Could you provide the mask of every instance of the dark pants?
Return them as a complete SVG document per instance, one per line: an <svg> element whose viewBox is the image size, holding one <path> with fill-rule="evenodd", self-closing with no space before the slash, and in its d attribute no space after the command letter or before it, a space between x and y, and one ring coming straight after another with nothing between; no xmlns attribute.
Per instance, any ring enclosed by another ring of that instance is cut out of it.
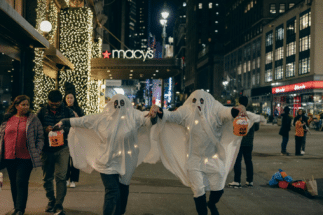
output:
<svg viewBox="0 0 323 215"><path fill-rule="evenodd" d="M295 155L300 155L301 153L301 147L303 140L304 137L301 137L295 136Z"/></svg>
<svg viewBox="0 0 323 215"><path fill-rule="evenodd" d="M43 167L43 175L44 187L46 192L46 196L49 200L49 202L56 202L56 205L61 205L63 204L67 189L66 186L66 175L68 166L69 156L69 150L67 147L55 152L43 152L41 157L43 164L42 169ZM53 181L55 177L56 185L56 200L54 193L54 186Z"/></svg>
<svg viewBox="0 0 323 215"><path fill-rule="evenodd" d="M218 213L218 211L216 207L216 203L218 203L221 197L224 192L225 191L222 190L218 191L211 191L210 194L208 204L206 201L206 194L205 194L194 199L195 204L198 215L207 215L207 206L208 206L211 212L211 215L217 215Z"/></svg>
<svg viewBox="0 0 323 215"><path fill-rule="evenodd" d="M33 168L32 160L28 159L16 159L14 160L5 160L8 174L10 179L11 191L15 209L23 212L25 211L28 195L28 188L30 175Z"/></svg>
<svg viewBox="0 0 323 215"><path fill-rule="evenodd" d="M304 151L305 151L306 137L307 132L304 132L304 134L301 146L301 150Z"/></svg>
<svg viewBox="0 0 323 215"><path fill-rule="evenodd" d="M289 138L289 136L282 136L281 151L281 153L286 153L286 149Z"/></svg>
<svg viewBox="0 0 323 215"><path fill-rule="evenodd" d="M252 157L252 153L253 147L251 146L241 146L235 163L234 168L234 181L240 183L241 181L241 165L242 157L243 155L246 167L247 178L247 182L253 182L253 168Z"/></svg>
<svg viewBox="0 0 323 215"><path fill-rule="evenodd" d="M69 159L68 165L68 169L66 177L67 182L69 180L74 182L78 182L79 180L79 176L80 172L78 168L77 170L73 165L73 162L71 156Z"/></svg>

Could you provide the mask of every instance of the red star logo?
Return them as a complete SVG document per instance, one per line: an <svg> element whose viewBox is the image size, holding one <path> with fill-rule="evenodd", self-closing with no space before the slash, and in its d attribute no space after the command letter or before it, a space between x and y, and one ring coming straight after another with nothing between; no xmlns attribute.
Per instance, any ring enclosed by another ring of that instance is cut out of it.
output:
<svg viewBox="0 0 323 215"><path fill-rule="evenodd" d="M104 57L104 58L108 58L109 59L111 54L112 53L110 53L107 51L106 51L102 53Z"/></svg>

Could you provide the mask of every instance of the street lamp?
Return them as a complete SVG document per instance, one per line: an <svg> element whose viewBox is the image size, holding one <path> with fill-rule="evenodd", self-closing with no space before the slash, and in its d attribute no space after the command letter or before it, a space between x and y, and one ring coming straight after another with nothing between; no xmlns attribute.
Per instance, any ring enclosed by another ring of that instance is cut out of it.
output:
<svg viewBox="0 0 323 215"><path fill-rule="evenodd" d="M162 12L161 14L163 19L160 20L160 22L163 27L162 37L163 41L162 48L162 58L166 57L164 56L165 54L165 42L167 35L166 33L167 19L169 15L169 13L167 12Z"/></svg>

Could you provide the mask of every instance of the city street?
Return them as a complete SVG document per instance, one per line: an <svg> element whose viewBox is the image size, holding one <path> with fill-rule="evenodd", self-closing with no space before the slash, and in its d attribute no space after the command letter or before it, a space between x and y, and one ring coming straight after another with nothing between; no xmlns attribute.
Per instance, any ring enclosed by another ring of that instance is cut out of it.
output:
<svg viewBox="0 0 323 215"><path fill-rule="evenodd" d="M270 124L261 126L259 131L255 133L253 160L254 168L254 188L241 187L242 189L226 188L223 196L217 206L221 215L243 215L296 214L317 215L322 214L323 208L323 154L323 132L313 131L307 135L306 156L294 156L294 128L292 128L287 150L292 156L280 156L280 150L281 136L278 136L279 126ZM155 165L143 164L138 167L134 175L130 188L130 193L126 215L195 215L196 211L191 190L181 184L179 180L164 168L160 162ZM102 214L102 210L104 190L99 174L95 171L91 175L82 172L76 188L69 188L64 204L64 208L69 215L84 214L91 215ZM280 167L295 180L314 177L318 181L319 196L312 199L306 197L292 191L269 187L268 182L271 177ZM29 188L29 196L25 215L38 214L49 214L44 212L47 201L42 184L42 173L40 168L32 172ZM13 207L8 176L4 170L4 184L3 189L0 193L0 215L13 213ZM243 163L242 184L245 185L245 169ZM233 181L233 172L228 176L227 183Z"/></svg>

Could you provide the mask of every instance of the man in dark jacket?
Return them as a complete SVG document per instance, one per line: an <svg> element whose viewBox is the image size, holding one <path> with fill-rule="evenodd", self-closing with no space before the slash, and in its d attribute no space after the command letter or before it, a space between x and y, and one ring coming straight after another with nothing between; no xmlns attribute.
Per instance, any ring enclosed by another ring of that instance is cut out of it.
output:
<svg viewBox="0 0 323 215"><path fill-rule="evenodd" d="M65 214L63 208L63 202L66 195L67 188L66 187L66 177L68 165L69 157L69 149L67 145L67 138L69 129L64 129L64 145L56 147L51 147L49 143L49 133L58 122L66 118L75 117L73 111L64 105L62 101L62 94L57 90L52 90L48 95L48 104L46 105L38 111L37 115L41 122L45 132L44 133L45 138L43 150L41 157L43 165L42 167L43 171L43 176L44 186L46 193L46 197L50 200L44 212L56 212L56 215L61 215ZM55 176L56 188L56 197L55 199L53 180Z"/></svg>
<svg viewBox="0 0 323 215"><path fill-rule="evenodd" d="M241 188L241 165L242 157L243 155L246 166L247 177L246 181L246 185L250 187L254 186L253 185L253 171L252 156L253 144L254 136L254 132L259 130L259 123L254 123L254 124L249 130L247 135L242 138L240 149L234 166L234 181L228 184L229 187L240 188ZM243 96L239 98L239 103L245 106L247 106L248 102L248 98L244 96Z"/></svg>
<svg viewBox="0 0 323 215"><path fill-rule="evenodd" d="M282 115L282 122L281 127L279 133L281 135L282 135L281 151L281 155L287 155L288 157L289 153L286 150L287 145L289 138L289 132L291 129L291 117L289 115L290 109L287 105L284 109L284 113Z"/></svg>

